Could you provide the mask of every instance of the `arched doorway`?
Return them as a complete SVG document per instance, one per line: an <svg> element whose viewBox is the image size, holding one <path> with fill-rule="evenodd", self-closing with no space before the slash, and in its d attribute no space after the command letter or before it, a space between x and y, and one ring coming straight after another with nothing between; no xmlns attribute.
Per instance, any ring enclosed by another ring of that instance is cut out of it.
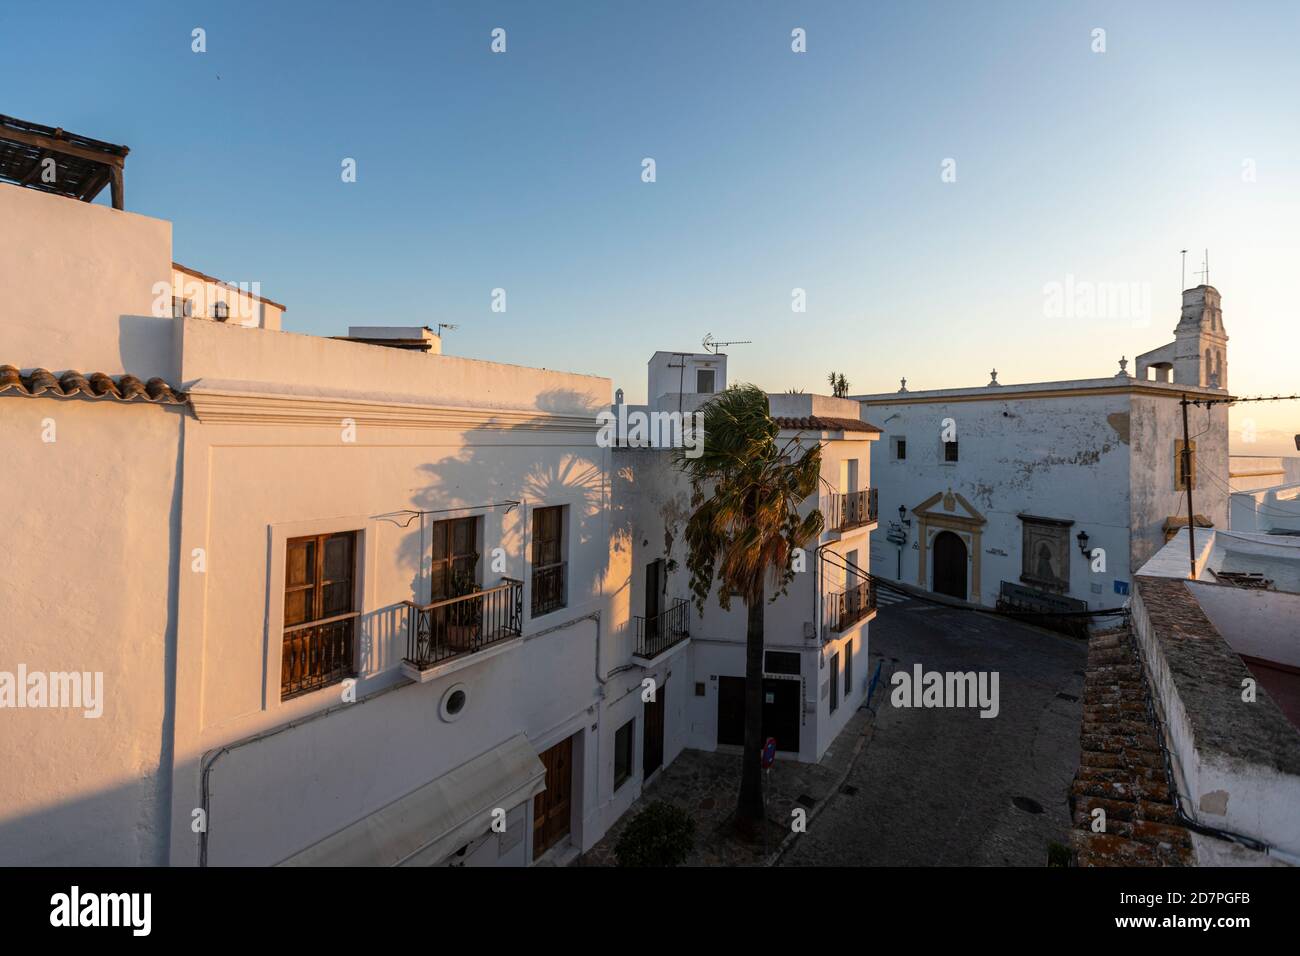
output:
<svg viewBox="0 0 1300 956"><path fill-rule="evenodd" d="M961 537L953 532L944 530L938 533L933 540L933 590L938 593L954 597L965 601L967 597L967 548Z"/></svg>

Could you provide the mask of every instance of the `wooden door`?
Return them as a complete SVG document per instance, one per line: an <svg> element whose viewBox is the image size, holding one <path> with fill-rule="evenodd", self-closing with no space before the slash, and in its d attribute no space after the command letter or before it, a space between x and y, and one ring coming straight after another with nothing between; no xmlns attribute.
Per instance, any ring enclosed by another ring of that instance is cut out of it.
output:
<svg viewBox="0 0 1300 956"><path fill-rule="evenodd" d="M541 754L540 758L546 769L545 780L546 789L534 798L533 818L533 860L537 859L570 832L570 824L572 789L572 750L573 738L569 737Z"/></svg>
<svg viewBox="0 0 1300 956"><path fill-rule="evenodd" d="M764 741L769 737L775 737L778 751L798 752L800 748L801 681L776 678L764 678L761 735ZM719 677L718 744L740 746L744 745L745 681L744 677Z"/></svg>
<svg viewBox="0 0 1300 956"><path fill-rule="evenodd" d="M933 540L933 591L963 600L967 599L967 551L965 543L958 535L950 531L941 531Z"/></svg>
<svg viewBox="0 0 1300 956"><path fill-rule="evenodd" d="M655 701L645 703L643 725L644 729L643 750L643 781L648 779L663 764L664 750L664 734L666 682L656 687Z"/></svg>
<svg viewBox="0 0 1300 956"><path fill-rule="evenodd" d="M662 622L660 616L662 609L662 594L664 583L665 559L657 559L646 564L646 581L644 637L647 648L657 648L662 631ZM651 657L656 652L651 650Z"/></svg>

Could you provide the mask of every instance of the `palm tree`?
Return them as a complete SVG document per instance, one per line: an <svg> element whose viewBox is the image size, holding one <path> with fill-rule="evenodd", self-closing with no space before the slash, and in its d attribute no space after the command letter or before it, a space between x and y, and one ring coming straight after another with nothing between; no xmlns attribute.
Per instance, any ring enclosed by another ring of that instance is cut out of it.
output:
<svg viewBox="0 0 1300 956"><path fill-rule="evenodd" d="M847 397L850 383L848 382L843 374L832 371L828 376L828 381L831 387L833 397Z"/></svg>
<svg viewBox="0 0 1300 956"><path fill-rule="evenodd" d="M770 415L766 393L749 384L730 387L703 405L703 446L699 457L688 457L684 449L676 454L677 464L691 480L693 509L685 530L693 600L701 614L716 581L719 606L726 611L733 596L740 596L747 609L744 757L735 818L737 829L751 839L760 831L765 815L760 770L762 742L762 688L765 592L773 599L784 593L794 573L791 564L792 553L820 535L824 518L818 509L801 516L801 505L817 491L821 460L819 444L803 450L796 441L778 442L779 427Z"/></svg>

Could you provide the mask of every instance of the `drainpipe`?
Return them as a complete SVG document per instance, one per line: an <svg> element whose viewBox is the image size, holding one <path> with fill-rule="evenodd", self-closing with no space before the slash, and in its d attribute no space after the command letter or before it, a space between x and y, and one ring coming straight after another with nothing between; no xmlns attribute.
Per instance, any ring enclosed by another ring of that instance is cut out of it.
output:
<svg viewBox="0 0 1300 956"><path fill-rule="evenodd" d="M238 740L205 753L201 762L201 797L200 806L203 812L204 827L200 834L198 866L207 867L209 838L211 829L210 794L210 777L212 770L221 757L230 752L322 718L344 709L357 706L401 688L416 683L408 678L403 678L395 683L366 695L351 703L340 703L262 732Z"/></svg>
<svg viewBox="0 0 1300 956"><path fill-rule="evenodd" d="M821 644L821 591L818 576L823 560L822 553L831 546L832 542L827 542L818 546L814 551L813 598L813 608L814 640L820 650Z"/></svg>

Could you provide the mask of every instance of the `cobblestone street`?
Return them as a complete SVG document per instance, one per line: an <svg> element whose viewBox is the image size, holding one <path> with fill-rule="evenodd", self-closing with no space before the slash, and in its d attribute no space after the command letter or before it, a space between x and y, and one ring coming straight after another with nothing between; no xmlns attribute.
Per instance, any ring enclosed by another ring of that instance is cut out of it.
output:
<svg viewBox="0 0 1300 956"><path fill-rule="evenodd" d="M885 662L870 742L842 789L781 860L782 865L819 866L1046 865L1050 843L1069 843L1068 793L1080 756L1081 697L1087 648L1085 642L990 616L937 607L911 600L883 608L870 629L870 655ZM998 671L1000 710L996 718L982 719L976 709L912 709L891 707L889 674L919 662L928 671Z"/></svg>
<svg viewBox="0 0 1300 956"><path fill-rule="evenodd" d="M697 822L696 849L686 865L892 866L955 865L1046 865L1050 843L1069 844L1068 791L1078 763L1085 642L1000 619L908 600L884 606L871 626L870 671L884 662L871 712L860 710L818 765L779 761L767 782L768 835L764 844L749 846L734 839L729 824L740 768L739 754L686 751L660 775L604 839L578 861L578 865L615 865L613 848L625 824L651 800L664 800L688 810ZM979 718L978 709L909 709L890 706L890 673L920 662L927 671L998 671L1000 708L996 719ZM792 809L808 810L808 832L791 834Z"/></svg>

